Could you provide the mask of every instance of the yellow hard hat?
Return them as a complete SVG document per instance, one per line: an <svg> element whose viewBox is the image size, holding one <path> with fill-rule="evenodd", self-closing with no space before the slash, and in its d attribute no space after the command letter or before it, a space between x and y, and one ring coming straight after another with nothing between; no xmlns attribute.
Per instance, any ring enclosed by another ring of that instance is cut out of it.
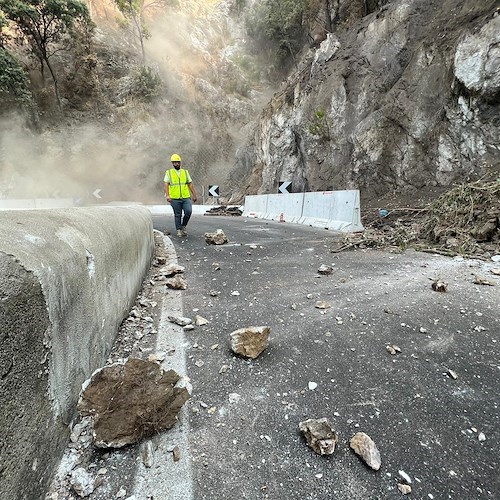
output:
<svg viewBox="0 0 500 500"><path fill-rule="evenodd" d="M181 157L177 154L172 154L171 158L171 162L181 162Z"/></svg>

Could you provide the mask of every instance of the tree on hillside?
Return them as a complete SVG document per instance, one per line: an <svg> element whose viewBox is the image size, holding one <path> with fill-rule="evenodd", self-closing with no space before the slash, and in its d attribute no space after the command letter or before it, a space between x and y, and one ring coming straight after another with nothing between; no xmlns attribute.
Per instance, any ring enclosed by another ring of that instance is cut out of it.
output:
<svg viewBox="0 0 500 500"><path fill-rule="evenodd" d="M23 39L28 43L32 55L39 63L43 81L45 81L45 67L49 70L54 86L55 95L59 106L61 106L61 101L57 77L51 59L56 54L66 48L64 43L67 38L72 38L78 29L90 29L93 25L86 5L81 0L0 0L0 6L6 18L12 22Z"/></svg>
<svg viewBox="0 0 500 500"><path fill-rule="evenodd" d="M22 66L16 58L4 48L0 46L0 109L7 110L12 106L16 105L29 106L32 102L32 96L29 87L29 82L25 72Z"/></svg>
<svg viewBox="0 0 500 500"><path fill-rule="evenodd" d="M163 8L167 6L177 6L178 2L177 0L114 0L114 2L125 19L124 27L128 29L131 33L140 43L142 58L142 62L144 63L146 59L144 41L151 36L145 21L145 14L147 10Z"/></svg>
<svg viewBox="0 0 500 500"><path fill-rule="evenodd" d="M139 41L141 49L143 64L145 61L145 55L144 40L149 37L149 32L144 21L144 15L145 5L144 0L114 0L118 8L125 18L126 25L131 27L131 32Z"/></svg>
<svg viewBox="0 0 500 500"><path fill-rule="evenodd" d="M274 52L276 58L281 65L285 65L290 58L294 60L306 40L307 30L305 26L307 19L315 14L311 13L317 10L317 2L313 0L264 0L257 3L247 16L246 23L248 33L258 44L270 47Z"/></svg>

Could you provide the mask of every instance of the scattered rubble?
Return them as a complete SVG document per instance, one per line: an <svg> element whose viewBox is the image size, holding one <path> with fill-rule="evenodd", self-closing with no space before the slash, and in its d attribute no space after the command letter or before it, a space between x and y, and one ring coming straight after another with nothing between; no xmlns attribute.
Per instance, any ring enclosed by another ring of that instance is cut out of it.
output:
<svg viewBox="0 0 500 500"><path fill-rule="evenodd" d="M299 429L303 434L309 447L318 454L323 455L330 455L334 453L335 447L338 441L338 436L335 430L327 418L321 418L319 419L309 419L299 423Z"/></svg>
<svg viewBox="0 0 500 500"><path fill-rule="evenodd" d="M236 330L230 334L231 346L232 350L237 354L254 359L258 357L268 346L271 328L267 326L262 326L260 327L249 327Z"/></svg>
<svg viewBox="0 0 500 500"><path fill-rule="evenodd" d="M82 467L79 467L71 471L70 478L70 483L73 490L78 496L83 497L88 496L94 492L95 486L94 478Z"/></svg>
<svg viewBox="0 0 500 500"><path fill-rule="evenodd" d="M318 269L318 273L321 274L325 275L329 275L333 273L333 267L329 265L322 264Z"/></svg>
<svg viewBox="0 0 500 500"><path fill-rule="evenodd" d="M448 286L448 284L444 282L439 280L434 280L431 286L431 287L434 291L439 292L447 292Z"/></svg>
<svg viewBox="0 0 500 500"><path fill-rule="evenodd" d="M490 286L495 286L496 284L496 283L492 281L481 277L475 274L474 275L474 284Z"/></svg>
<svg viewBox="0 0 500 500"><path fill-rule="evenodd" d="M449 256L463 256L487 259L497 250L500 240L500 180L491 181L479 180L462 184L441 195L438 199L424 207L396 208L389 210L385 217L380 217L379 210L373 209L363 217L364 232L347 234L331 251L335 253L350 249L392 247L402 251L410 247L421 251Z"/></svg>
<svg viewBox="0 0 500 500"><path fill-rule="evenodd" d="M168 320L173 323L183 327L192 323L192 319L187 317L175 316L168 315Z"/></svg>
<svg viewBox="0 0 500 500"><path fill-rule="evenodd" d="M401 483L398 483L398 488L400 492L404 495L411 493L412 489L409 485Z"/></svg>
<svg viewBox="0 0 500 500"><path fill-rule="evenodd" d="M214 245L222 245L228 243L228 239L222 229L217 229L215 233L205 233L204 237L207 244Z"/></svg>
<svg viewBox="0 0 500 500"><path fill-rule="evenodd" d="M190 396L190 392L179 375L173 370L165 371L156 363L134 358L130 358L121 363L115 363L97 370L84 384L78 405L78 409L83 416L91 416L93 421L94 444L99 448L117 448L137 442L146 437L152 436L162 430L171 428L177 422L177 414Z"/></svg>
<svg viewBox="0 0 500 500"><path fill-rule="evenodd" d="M179 290L186 290L187 288L187 284L183 277L177 274L172 278L165 280L165 283L168 288Z"/></svg>
<svg viewBox="0 0 500 500"><path fill-rule="evenodd" d="M412 481L410 476L404 471L403 470L399 470L398 473L408 484L412 484Z"/></svg>
<svg viewBox="0 0 500 500"><path fill-rule="evenodd" d="M397 353L401 353L401 348L396 345L392 344L394 345L388 345L386 346L386 350L392 355L396 355Z"/></svg>
<svg viewBox="0 0 500 500"><path fill-rule="evenodd" d="M145 467L150 468L154 465L154 453L153 446L151 440L147 440L141 444L140 449L140 456L143 463Z"/></svg>
<svg viewBox="0 0 500 500"><path fill-rule="evenodd" d="M157 274L156 276L160 277L163 276L167 277L171 277L175 275L184 273L185 269L183 266L173 263L171 263L166 266L160 269Z"/></svg>
<svg viewBox="0 0 500 500"><path fill-rule="evenodd" d="M196 315L195 318L195 324L198 326L202 326L208 324L209 322L207 319L199 315Z"/></svg>
<svg viewBox="0 0 500 500"><path fill-rule="evenodd" d="M210 209L206 211L204 215L213 216L241 216L243 212L239 207L235 206L218 206Z"/></svg>
<svg viewBox="0 0 500 500"><path fill-rule="evenodd" d="M362 458L368 466L375 470L379 470L381 465L381 460L380 453L372 439L368 435L363 432L358 432L351 438L350 442L350 446L358 456Z"/></svg>
<svg viewBox="0 0 500 500"><path fill-rule="evenodd" d="M323 301L317 301L315 305L315 308L322 309L327 309L331 307L331 305L329 302Z"/></svg>

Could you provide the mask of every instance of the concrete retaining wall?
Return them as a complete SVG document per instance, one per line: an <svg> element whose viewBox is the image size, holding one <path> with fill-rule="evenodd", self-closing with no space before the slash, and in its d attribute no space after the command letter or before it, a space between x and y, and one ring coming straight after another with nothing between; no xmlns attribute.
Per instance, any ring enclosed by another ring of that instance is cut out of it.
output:
<svg viewBox="0 0 500 500"><path fill-rule="evenodd" d="M66 445L68 433L67 425L73 417L81 385L97 367L104 365L120 324L131 308L150 264L154 248L151 212L141 207L95 207L51 210L0 211L0 492L3 500L43 498L53 471Z"/></svg>
<svg viewBox="0 0 500 500"><path fill-rule="evenodd" d="M334 191L279 194L245 196L245 207L243 215L249 217L254 217L272 220L279 220L282 214L285 221L305 224L317 227L322 227L339 231L348 232L362 231L364 229L361 223L360 214L360 196L358 190L346 190L342 191Z"/></svg>

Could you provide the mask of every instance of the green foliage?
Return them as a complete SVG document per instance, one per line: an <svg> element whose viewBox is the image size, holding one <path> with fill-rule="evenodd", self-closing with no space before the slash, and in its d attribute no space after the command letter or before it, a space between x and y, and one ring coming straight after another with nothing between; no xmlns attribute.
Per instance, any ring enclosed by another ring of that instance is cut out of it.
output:
<svg viewBox="0 0 500 500"><path fill-rule="evenodd" d="M60 105L60 100L56 75L50 61L51 57L63 48L61 44L66 37L72 38L77 30L83 27L90 30L93 25L86 4L79 0L1 0L1 8L5 16L16 28L21 37L26 41L30 48L32 56L39 62L42 78L44 74L44 66L48 68L53 79L56 97Z"/></svg>
<svg viewBox="0 0 500 500"><path fill-rule="evenodd" d="M38 59L42 60L51 55L57 50L54 45L62 40L65 35L71 35L80 23L92 24L87 7L81 0L2 0L2 9L7 19L13 22L19 31L29 43L34 54Z"/></svg>
<svg viewBox="0 0 500 500"><path fill-rule="evenodd" d="M162 81L158 73L152 68L144 66L134 75L134 93L146 100L149 101L153 100L159 94L161 89Z"/></svg>
<svg viewBox="0 0 500 500"><path fill-rule="evenodd" d="M113 0L124 17L124 21L120 23L123 28L130 31L130 33L139 40L141 48L143 63L145 60L144 40L150 37L150 33L143 20L145 7L144 0Z"/></svg>
<svg viewBox="0 0 500 500"><path fill-rule="evenodd" d="M309 124L309 132L313 135L320 137L320 138L329 139L330 135L327 121L326 117L326 113L324 109L320 108L321 109L316 110L312 119Z"/></svg>
<svg viewBox="0 0 500 500"><path fill-rule="evenodd" d="M29 82L24 70L17 59L5 49L0 47L0 101L3 109L13 104L27 106L32 103L32 95L29 89Z"/></svg>
<svg viewBox="0 0 500 500"><path fill-rule="evenodd" d="M257 83L260 79L261 71L253 58L249 56L245 55L235 55L233 58L233 62L243 73L250 81Z"/></svg>
<svg viewBox="0 0 500 500"><path fill-rule="evenodd" d="M306 30L304 25L310 16L312 4L311 0L264 0L257 3L247 16L246 25L248 33L258 44L270 46L279 64L283 66L298 53L306 40Z"/></svg>

